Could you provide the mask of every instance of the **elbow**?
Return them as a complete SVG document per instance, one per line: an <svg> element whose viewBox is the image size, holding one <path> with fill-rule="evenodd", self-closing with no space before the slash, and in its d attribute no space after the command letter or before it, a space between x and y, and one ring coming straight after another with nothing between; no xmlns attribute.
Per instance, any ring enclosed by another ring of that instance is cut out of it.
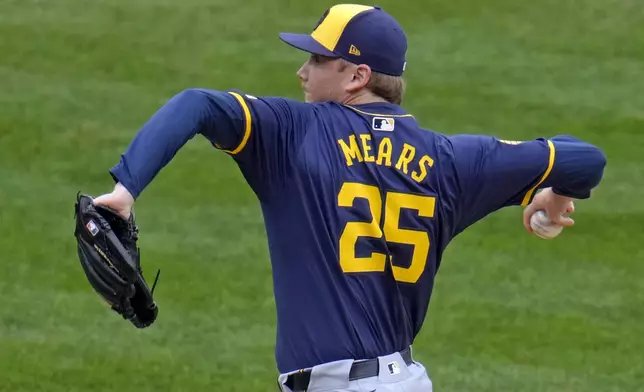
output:
<svg viewBox="0 0 644 392"><path fill-rule="evenodd" d="M594 145L586 144L586 149L583 160L579 162L583 165L583 169L580 172L576 171L572 171L577 178L572 180L573 183L577 183L580 187L584 188L589 192L600 184L603 177L605 167L607 163L607 158L603 151Z"/></svg>
<svg viewBox="0 0 644 392"><path fill-rule="evenodd" d="M203 88L187 88L175 95L172 100L176 101L183 105L188 105L193 108L197 108L208 111L215 107L221 106L221 102L225 102L227 94L223 92L214 90L210 90Z"/></svg>
<svg viewBox="0 0 644 392"><path fill-rule="evenodd" d="M202 107L207 104L207 98L204 93L203 93L197 89L186 89L171 97L165 105L163 109L172 113L175 114L193 113L201 111Z"/></svg>
<svg viewBox="0 0 644 392"><path fill-rule="evenodd" d="M595 165L598 171L604 172L603 171L607 163L607 158L604 152L598 148L596 146L595 149Z"/></svg>
<svg viewBox="0 0 644 392"><path fill-rule="evenodd" d="M587 143L559 143L561 155L561 160L554 165L559 168L553 172L552 178L550 183L555 193L566 196L578 199L585 199L590 197L591 191L599 185L602 179L607 162L606 156L602 150L595 146Z"/></svg>
<svg viewBox="0 0 644 392"><path fill-rule="evenodd" d="M607 158L604 152L600 149L594 146L593 145L593 150L590 155L588 164L590 173L592 178L590 182L593 188L599 184L603 177L604 170L607 164Z"/></svg>
<svg viewBox="0 0 644 392"><path fill-rule="evenodd" d="M201 89L197 88L188 88L175 95L174 99L176 99L182 102L188 102L192 104L198 103L202 103L206 102L207 98L206 92Z"/></svg>

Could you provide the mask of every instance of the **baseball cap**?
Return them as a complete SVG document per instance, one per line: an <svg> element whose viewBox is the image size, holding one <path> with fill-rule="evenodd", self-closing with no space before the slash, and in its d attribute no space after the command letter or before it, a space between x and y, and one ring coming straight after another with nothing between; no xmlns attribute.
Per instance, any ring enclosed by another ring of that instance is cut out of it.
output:
<svg viewBox="0 0 644 392"><path fill-rule="evenodd" d="M279 38L291 46L310 53L330 57L342 58L354 64L367 64L373 71L394 76L401 76L406 66L407 37L400 24L380 7L354 4L339 4L330 8L323 14L311 34L280 33Z"/></svg>

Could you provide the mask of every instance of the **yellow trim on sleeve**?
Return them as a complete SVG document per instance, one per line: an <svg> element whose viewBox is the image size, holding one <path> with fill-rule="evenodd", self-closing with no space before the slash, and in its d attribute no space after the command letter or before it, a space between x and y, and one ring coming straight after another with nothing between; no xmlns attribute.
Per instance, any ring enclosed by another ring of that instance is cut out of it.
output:
<svg viewBox="0 0 644 392"><path fill-rule="evenodd" d="M540 180L536 185L527 192L522 202L521 206L527 206L531 199L533 194L539 186L546 180L553 168L555 159L555 149L554 145L552 141L548 140L549 151L550 150L548 167Z"/></svg>
<svg viewBox="0 0 644 392"><path fill-rule="evenodd" d="M233 92L228 92L235 97L242 107L245 117L245 129L243 138L239 145L232 151L228 150L223 150L233 155L237 154L243 150L249 140L252 128L252 119L249 108L242 96L240 94Z"/></svg>

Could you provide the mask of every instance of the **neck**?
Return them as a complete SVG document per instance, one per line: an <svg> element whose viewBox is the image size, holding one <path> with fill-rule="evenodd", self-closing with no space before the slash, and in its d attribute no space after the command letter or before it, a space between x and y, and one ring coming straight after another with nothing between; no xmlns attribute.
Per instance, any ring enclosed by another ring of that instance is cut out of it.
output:
<svg viewBox="0 0 644 392"><path fill-rule="evenodd" d="M368 90L364 90L355 94L347 96L342 102L343 104L352 105L358 105L363 104L383 102L387 102L387 101Z"/></svg>

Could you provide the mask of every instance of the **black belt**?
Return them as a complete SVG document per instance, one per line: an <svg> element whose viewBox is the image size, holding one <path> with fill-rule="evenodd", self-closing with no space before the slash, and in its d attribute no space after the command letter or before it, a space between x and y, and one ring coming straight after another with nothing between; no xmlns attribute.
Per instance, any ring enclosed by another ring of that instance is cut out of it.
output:
<svg viewBox="0 0 644 392"><path fill-rule="evenodd" d="M375 358L367 360L354 362L351 367L349 377L350 381L378 376L380 367L378 358ZM311 376L311 369L307 369L289 375L284 385L295 392L306 391L308 388ZM407 366L411 365L413 362L411 351L409 347L404 350L399 352Z"/></svg>

